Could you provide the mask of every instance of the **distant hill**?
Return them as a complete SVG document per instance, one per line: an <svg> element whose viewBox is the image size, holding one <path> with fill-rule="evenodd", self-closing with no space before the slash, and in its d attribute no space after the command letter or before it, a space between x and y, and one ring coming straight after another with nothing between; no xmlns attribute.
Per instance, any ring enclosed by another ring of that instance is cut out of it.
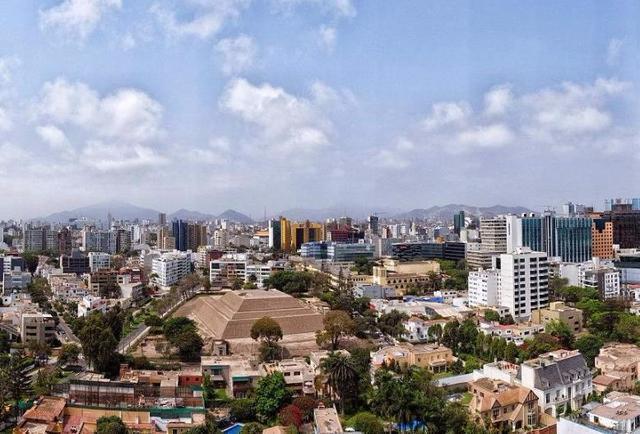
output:
<svg viewBox="0 0 640 434"><path fill-rule="evenodd" d="M109 213L116 219L127 219L131 220L138 219L148 219L157 220L159 212L152 209L139 207L126 202L118 201L107 201L66 211L63 211L51 214L37 220L43 220L51 222L67 222L71 219L76 218L86 218L90 220L99 220L106 221Z"/></svg>
<svg viewBox="0 0 640 434"><path fill-rule="evenodd" d="M461 204L450 204L442 206L435 206L425 209L414 209L410 211L396 215L395 217L401 219L421 219L444 220L451 220L456 213L462 210L467 214L479 217L492 217L503 214L518 214L535 212L527 208L520 206L510 206L496 205L488 207L480 207Z"/></svg>
<svg viewBox="0 0 640 434"><path fill-rule="evenodd" d="M107 201L100 203L65 211L57 212L41 218L33 219L43 221L64 223L72 219L85 218L91 220L95 220L106 221L108 214L111 214L114 219L133 220L137 219L142 220L147 219L155 222L158 219L159 211L152 209L139 207L126 202L118 201ZM218 218L245 224L252 223L251 218L239 212L229 209L218 215L205 213L184 209L180 209L166 216L169 221L176 219L206 221Z"/></svg>
<svg viewBox="0 0 640 434"><path fill-rule="evenodd" d="M214 215L192 210L188 210L183 208L178 210L173 213L169 214L167 217L168 220L175 220L179 219L184 220L194 220L203 221L215 219L217 217Z"/></svg>
<svg viewBox="0 0 640 434"><path fill-rule="evenodd" d="M220 219L225 219L231 221L245 224L249 224L254 222L250 217L237 211L230 209L228 209L223 212L217 216Z"/></svg>

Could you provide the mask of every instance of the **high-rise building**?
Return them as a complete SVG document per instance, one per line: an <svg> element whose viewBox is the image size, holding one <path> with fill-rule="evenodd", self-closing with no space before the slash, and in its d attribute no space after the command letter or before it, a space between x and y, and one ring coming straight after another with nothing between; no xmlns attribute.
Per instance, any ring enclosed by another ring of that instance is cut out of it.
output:
<svg viewBox="0 0 640 434"><path fill-rule="evenodd" d="M162 287L167 287L176 283L191 272L191 265L189 255L187 254L175 252L161 254L161 256L152 260L152 273L156 273L155 282Z"/></svg>
<svg viewBox="0 0 640 434"><path fill-rule="evenodd" d="M280 220L272 219L274 220L269 220L268 224L269 238L269 242L268 247L276 250L281 250L281 231Z"/></svg>
<svg viewBox="0 0 640 434"><path fill-rule="evenodd" d="M533 251L527 247L519 247L514 252L501 254L493 259L494 267L490 270L480 270L476 272L470 272L468 280L469 284L469 306L497 306L506 307L514 318L528 318L532 311L548 305L548 271L549 267L546 253Z"/></svg>
<svg viewBox="0 0 640 434"><path fill-rule="evenodd" d="M158 218L158 224L161 226L163 226L167 224L166 215L166 213L164 213L160 212Z"/></svg>
<svg viewBox="0 0 640 434"><path fill-rule="evenodd" d="M184 251L188 250L188 222L181 220L176 220L172 222L172 234L175 241L175 249L180 251Z"/></svg>
<svg viewBox="0 0 640 434"><path fill-rule="evenodd" d="M89 252L87 256L88 256L89 260L89 267L91 272L95 272L104 269L109 269L111 265L111 257L108 253L100 252Z"/></svg>
<svg viewBox="0 0 640 434"><path fill-rule="evenodd" d="M552 214L547 214L543 216L528 216L522 217L508 216L507 245L507 251L512 251L516 248L523 246L528 247L535 251L545 251L549 257L559 257L565 262L583 262L590 259L592 255L592 222L591 218L579 217L559 217Z"/></svg>
<svg viewBox="0 0 640 434"><path fill-rule="evenodd" d="M611 259L614 257L613 244L613 226L612 222L595 218L592 223L592 256L607 259Z"/></svg>
<svg viewBox="0 0 640 434"><path fill-rule="evenodd" d="M72 234L70 230L65 227L58 232L57 237L57 253L64 254L70 254L73 246L72 239Z"/></svg>
<svg viewBox="0 0 640 434"><path fill-rule="evenodd" d="M466 252L466 257L467 263L470 269L475 270L481 268L489 268L492 263L492 257L507 252L507 216L500 216L492 218L481 218L479 231L481 241L479 246L469 246Z"/></svg>
<svg viewBox="0 0 640 434"><path fill-rule="evenodd" d="M195 223L189 223L187 226L187 249L195 252L199 247L207 244L207 230L206 226L201 224Z"/></svg>
<svg viewBox="0 0 640 434"><path fill-rule="evenodd" d="M454 231L459 237L460 233L460 230L465 227L465 211L461 210L453 216L454 230Z"/></svg>
<svg viewBox="0 0 640 434"><path fill-rule="evenodd" d="M370 215L368 218L368 228L372 234L377 235L379 234L379 217L375 215Z"/></svg>
<svg viewBox="0 0 640 434"><path fill-rule="evenodd" d="M622 248L636 248L640 247L640 210L632 210L632 204L614 203L610 210L600 213L600 217L612 223L613 235L613 243L618 245Z"/></svg>
<svg viewBox="0 0 640 434"><path fill-rule="evenodd" d="M91 272L90 271L90 267L89 258L78 250L74 250L70 255L61 255L59 259L60 265L64 273L74 273L79 275Z"/></svg>
<svg viewBox="0 0 640 434"><path fill-rule="evenodd" d="M280 219L281 239L281 248L286 251L293 252L298 250L303 243L324 240L324 227L322 224L309 222L308 220L302 223L291 222L283 217Z"/></svg>

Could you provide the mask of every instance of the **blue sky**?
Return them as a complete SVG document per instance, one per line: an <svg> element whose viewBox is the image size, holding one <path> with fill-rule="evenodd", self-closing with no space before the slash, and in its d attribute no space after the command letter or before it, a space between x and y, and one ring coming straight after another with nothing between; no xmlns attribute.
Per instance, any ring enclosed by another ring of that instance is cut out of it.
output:
<svg viewBox="0 0 640 434"><path fill-rule="evenodd" d="M318 208L351 202L364 207L414 208L456 202L476 205L515 204L538 208L571 200L601 206L604 197L639 195L640 134L638 130L639 42L640 2L260 0L7 0L0 3L0 180L4 191L0 218L30 216L115 198L170 211L183 207L215 212L231 207L254 215L294 207Z"/></svg>

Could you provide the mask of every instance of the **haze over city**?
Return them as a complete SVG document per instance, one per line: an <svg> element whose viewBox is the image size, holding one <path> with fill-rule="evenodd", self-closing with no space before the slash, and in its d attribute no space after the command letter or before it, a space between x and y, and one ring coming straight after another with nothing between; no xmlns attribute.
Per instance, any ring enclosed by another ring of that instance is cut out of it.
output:
<svg viewBox="0 0 640 434"><path fill-rule="evenodd" d="M631 197L638 182L638 54L637 3L564 2L462 1L397 3L330 0L122 1L28 1L4 1L0 6L0 143L2 153L3 217L34 217L112 199L123 199L138 205L169 210L185 208L218 213L230 207L254 215L297 207L318 208L354 203L363 206L386 206L406 210L450 203L518 205L540 210L572 199L599 208L607 196Z"/></svg>

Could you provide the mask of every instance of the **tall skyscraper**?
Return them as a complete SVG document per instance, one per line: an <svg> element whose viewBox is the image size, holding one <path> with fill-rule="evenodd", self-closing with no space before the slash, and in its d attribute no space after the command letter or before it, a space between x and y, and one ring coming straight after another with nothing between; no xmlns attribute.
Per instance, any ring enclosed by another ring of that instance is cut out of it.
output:
<svg viewBox="0 0 640 434"><path fill-rule="evenodd" d="M269 248L277 250L281 250L281 229L280 220L274 219L273 220L269 220L268 224L269 238Z"/></svg>
<svg viewBox="0 0 640 434"><path fill-rule="evenodd" d="M372 234L377 235L379 234L379 217L375 215L370 215L368 218L368 227Z"/></svg>
<svg viewBox="0 0 640 434"><path fill-rule="evenodd" d="M465 212L462 210L453 216L454 230L454 231L459 237L460 233L460 230L465 227Z"/></svg>
<svg viewBox="0 0 640 434"><path fill-rule="evenodd" d="M166 225L167 221L166 220L166 213L164 213L160 212L158 218L158 224L162 226Z"/></svg>
<svg viewBox="0 0 640 434"><path fill-rule="evenodd" d="M172 222L172 234L175 241L175 249L182 251L188 251L188 222L181 220L176 220Z"/></svg>

